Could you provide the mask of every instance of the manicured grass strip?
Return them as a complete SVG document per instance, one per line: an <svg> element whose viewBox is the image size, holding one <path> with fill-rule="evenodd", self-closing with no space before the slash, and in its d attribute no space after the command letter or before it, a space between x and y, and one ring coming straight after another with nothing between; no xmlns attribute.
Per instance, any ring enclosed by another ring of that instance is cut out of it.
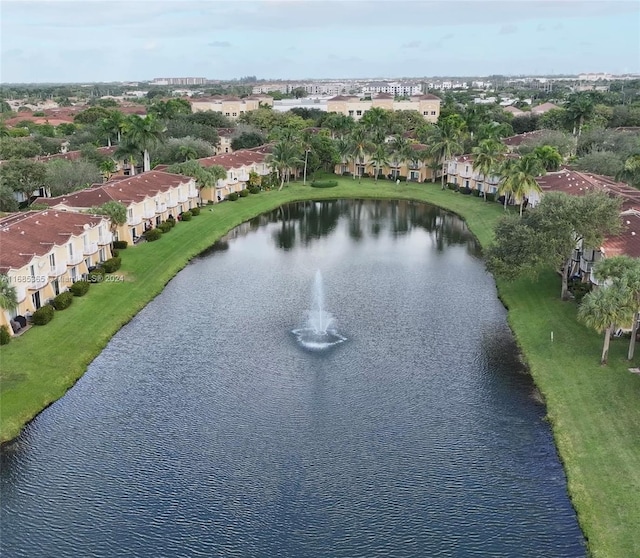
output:
<svg viewBox="0 0 640 558"><path fill-rule="evenodd" d="M640 375L630 374L625 359L627 340L613 340L608 368L598 365L602 338L575 321L576 305L559 301L559 277L549 272L535 282L523 280L512 283L498 282L500 296L509 309L509 321L545 400L555 439L568 478L569 491L593 557L608 558L640 556ZM77 298L69 309L58 313L50 325L32 329L0 350L2 381L0 388L0 421L3 442L16 437L26 422L59 397L78 379L114 333L152 299L187 261L236 225L287 202L315 199L358 198L412 199L432 203L460 214L484 246L492 239L494 222L504 212L498 204L440 189L437 185L379 182L363 179L361 183L349 178L338 178L338 187L318 190L295 183L281 191L264 193L203 209L201 216L179 226L156 242L121 251L126 282L94 285L85 297Z"/></svg>

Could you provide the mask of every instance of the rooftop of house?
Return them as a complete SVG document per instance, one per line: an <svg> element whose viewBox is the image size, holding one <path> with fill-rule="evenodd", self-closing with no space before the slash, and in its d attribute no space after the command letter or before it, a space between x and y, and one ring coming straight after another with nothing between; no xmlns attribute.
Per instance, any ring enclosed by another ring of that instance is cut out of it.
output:
<svg viewBox="0 0 640 558"><path fill-rule="evenodd" d="M109 201L116 201L128 206L185 183L193 179L185 176L156 170L147 172L129 177L115 179L104 184L97 184L85 189L65 195L52 198L38 198L38 203L43 203L50 207L87 208L99 206Z"/></svg>
<svg viewBox="0 0 640 558"><path fill-rule="evenodd" d="M622 214L623 230L619 235L609 237L603 242L602 249L607 258L619 255L625 255L636 258L640 258L640 214L636 211L627 212Z"/></svg>
<svg viewBox="0 0 640 558"><path fill-rule="evenodd" d="M72 235L80 236L86 229L99 225L105 218L101 216L95 216L79 213L49 210L22 212L8 215L0 220L0 241L2 248L0 255L0 271L5 273L11 269L19 269L25 266L36 256L42 256L50 252L53 247L65 244Z"/></svg>
<svg viewBox="0 0 640 558"><path fill-rule="evenodd" d="M516 107L510 105L508 106L503 107L503 110L510 113L514 115L520 115L525 114L525 112Z"/></svg>
<svg viewBox="0 0 640 558"><path fill-rule="evenodd" d="M36 156L35 159L40 162L47 162L58 159L66 160L71 161L75 161L79 160L82 156L82 152L78 150L74 151L69 151L65 153L58 153L50 155L44 156ZM116 152L117 146L112 146L110 147L98 147L97 150L100 154L111 156Z"/></svg>
<svg viewBox="0 0 640 558"><path fill-rule="evenodd" d="M258 164L264 162L266 155L271 152L271 145L264 145L256 148L239 150L231 153L226 153L209 157L203 158L196 160L204 167L210 167L216 165L221 166L227 170L237 169L254 164Z"/></svg>
<svg viewBox="0 0 640 558"><path fill-rule="evenodd" d="M504 138L500 141L509 147L517 147L521 145L526 140L538 137L547 130L534 130L536 131L527 132Z"/></svg>
<svg viewBox="0 0 640 558"><path fill-rule="evenodd" d="M558 106L554 104L549 102L546 102L531 108L531 113L536 114L543 114L548 111L551 110L560 108Z"/></svg>

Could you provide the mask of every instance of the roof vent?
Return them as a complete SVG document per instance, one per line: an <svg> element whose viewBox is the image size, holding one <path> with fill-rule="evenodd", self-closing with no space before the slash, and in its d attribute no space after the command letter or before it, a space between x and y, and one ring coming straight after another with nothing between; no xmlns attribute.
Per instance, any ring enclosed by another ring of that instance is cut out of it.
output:
<svg viewBox="0 0 640 558"><path fill-rule="evenodd" d="M25 233L25 231L23 230L19 233L22 235L26 234Z"/></svg>
<svg viewBox="0 0 640 558"><path fill-rule="evenodd" d="M637 235L636 234L635 231L632 231L631 234L633 236Z"/></svg>

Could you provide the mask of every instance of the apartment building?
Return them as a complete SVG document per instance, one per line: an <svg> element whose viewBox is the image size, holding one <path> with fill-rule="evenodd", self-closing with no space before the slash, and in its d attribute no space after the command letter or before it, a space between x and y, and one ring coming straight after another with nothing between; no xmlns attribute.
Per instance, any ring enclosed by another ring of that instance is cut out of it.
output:
<svg viewBox="0 0 640 558"><path fill-rule="evenodd" d="M337 96L327 100L327 111L339 113L353 117L356 121L361 119L365 112L370 109L376 107L394 111L401 110L406 110L417 111L423 116L426 121L433 123L437 122L440 112L441 98L430 94L422 95L413 95L407 100L396 101L393 95L386 93L380 93L368 100L355 96Z"/></svg>
<svg viewBox="0 0 640 558"><path fill-rule="evenodd" d="M181 77L175 78L166 77L162 78L154 78L150 83L150 85L203 85L208 83L207 78L201 77Z"/></svg>
<svg viewBox="0 0 640 558"><path fill-rule="evenodd" d="M247 188L250 173L254 172L261 176L269 175L271 170L266 158L271 149L269 145L250 149L245 149L196 160L204 167L210 167L216 165L222 166L227 172L227 177L219 180L214 188L206 188L201 190L201 197L203 201L216 203L223 200L231 193L240 191Z"/></svg>
<svg viewBox="0 0 640 558"><path fill-rule="evenodd" d="M6 274L11 285L15 287L19 306L12 310L0 309L0 325L6 325L13 336L18 328L13 318L28 316L57 295L67 290L72 283L80 279L90 268L111 257L111 241L110 222L103 216L99 216L51 210L15 213L0 219L0 241L2 248L0 255L0 273Z"/></svg>
<svg viewBox="0 0 640 558"><path fill-rule="evenodd" d="M130 177L115 180L62 196L40 200L53 209L61 211L78 212L85 211L90 208L100 206L109 201L115 201L123 204L127 209L127 222L116 227L115 240L124 240L133 245L148 228L153 228L170 217L177 218L179 214L190 209L198 204L199 195L194 178L155 170Z"/></svg>
<svg viewBox="0 0 640 558"><path fill-rule="evenodd" d="M364 95L373 95L381 93L389 94L398 97L408 97L422 94L423 92L422 84L414 82L393 82L377 81L373 82L369 82L361 88Z"/></svg>
<svg viewBox="0 0 640 558"><path fill-rule="evenodd" d="M192 112L196 112L211 111L220 113L229 118L235 119L246 112L258 109L261 106L273 106L273 98L266 95L255 95L243 98L231 96L217 96L192 98L188 100L191 104Z"/></svg>

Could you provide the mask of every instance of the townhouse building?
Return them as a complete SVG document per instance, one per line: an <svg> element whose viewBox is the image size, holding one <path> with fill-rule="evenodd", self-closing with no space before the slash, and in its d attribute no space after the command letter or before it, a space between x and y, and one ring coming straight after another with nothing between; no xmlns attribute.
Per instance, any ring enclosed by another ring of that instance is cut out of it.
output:
<svg viewBox="0 0 640 558"><path fill-rule="evenodd" d="M410 82L396 82L376 81L374 82L370 82L363 86L362 91L365 95L372 95L382 93L384 93L400 97L417 95L421 95L423 91L422 83Z"/></svg>
<svg viewBox="0 0 640 558"><path fill-rule="evenodd" d="M204 158L198 159L198 163L205 168L217 165L222 166L227 172L227 177L218 181L214 188L205 188L201 190L201 201L216 203L225 199L230 193L239 192L247 187L251 172L255 172L260 176L266 176L270 174L271 170L266 158L270 151L270 146L266 145L251 149L246 149Z"/></svg>
<svg viewBox="0 0 640 558"><path fill-rule="evenodd" d="M394 95L387 93L380 93L369 99L353 96L346 96L342 95L331 98L327 100L327 111L339 113L352 117L357 121L361 119L365 112L372 108L377 107L392 111L405 110L418 111L426 121L433 123L437 122L440 112L441 99L434 95L429 94L421 95L413 95L407 100L395 100Z"/></svg>
<svg viewBox="0 0 640 558"><path fill-rule="evenodd" d="M0 219L0 241L2 248L0 255L0 273L7 275L10 284L16 288L18 306L12 310L0 309L0 325L6 325L12 335L18 331L20 322L24 323L24 317L29 315L60 293L67 290L72 283L82 278L92 267L110 258L112 237L109 220L103 216L99 216L51 210L14 213ZM20 316L22 320L15 320Z"/></svg>
<svg viewBox="0 0 640 558"><path fill-rule="evenodd" d="M404 179L410 182L431 182L438 179L442 174L434 170L429 166L430 160L424 156L427 149L426 145L415 143L410 146L416 155L413 159L403 160L389 155L388 164L378 168L372 160L371 154L367 154L360 160L344 160L336 165L334 170L335 174L375 177L377 172L379 178L387 178L391 180Z"/></svg>
<svg viewBox="0 0 640 558"><path fill-rule="evenodd" d="M473 168L473 156L469 154L464 155L456 156L447 161L445 166L446 172L446 181L462 188L468 188L472 190L477 190L482 193L497 194L500 180L498 175L485 176ZM510 155L516 158L517 155Z"/></svg>
<svg viewBox="0 0 640 558"><path fill-rule="evenodd" d="M218 112L231 119L236 119L244 113L258 109L261 106L273 106L273 98L266 95L255 95L243 98L231 96L218 96L191 98L189 100L193 113L208 111Z"/></svg>
<svg viewBox="0 0 640 558"><path fill-rule="evenodd" d="M123 240L134 245L147 229L152 228L171 217L176 218L182 213L198 205L199 193L193 178L161 171L152 170L135 176L114 180L104 184L98 184L86 189L62 196L39 200L57 211L78 212L85 211L90 208L100 206L109 201L119 202L127 208L127 220L125 224L115 226L114 240Z"/></svg>

